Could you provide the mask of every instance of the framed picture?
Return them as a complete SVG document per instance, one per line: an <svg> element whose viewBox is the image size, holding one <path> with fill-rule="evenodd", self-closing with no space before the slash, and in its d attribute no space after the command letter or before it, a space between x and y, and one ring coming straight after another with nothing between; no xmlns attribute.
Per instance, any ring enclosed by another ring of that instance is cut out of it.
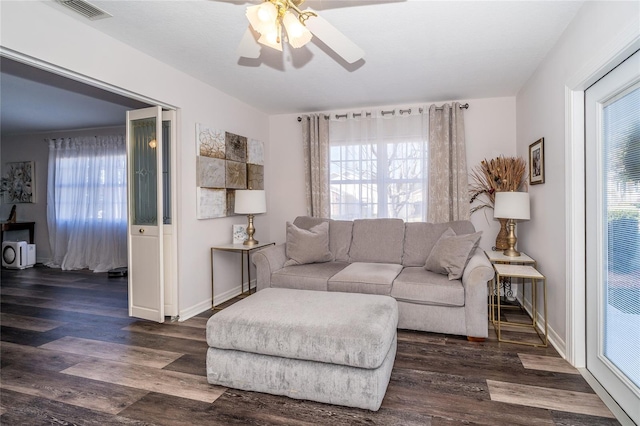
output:
<svg viewBox="0 0 640 426"><path fill-rule="evenodd" d="M237 224L233 225L233 244L242 244L247 239L246 224Z"/></svg>
<svg viewBox="0 0 640 426"><path fill-rule="evenodd" d="M532 185L545 183L545 176L544 169L545 165L544 152L544 137L529 145L529 182Z"/></svg>
<svg viewBox="0 0 640 426"><path fill-rule="evenodd" d="M35 170L33 161L24 161L22 162L14 162L6 163L6 172L0 181L0 192L4 194L6 203L35 203Z"/></svg>

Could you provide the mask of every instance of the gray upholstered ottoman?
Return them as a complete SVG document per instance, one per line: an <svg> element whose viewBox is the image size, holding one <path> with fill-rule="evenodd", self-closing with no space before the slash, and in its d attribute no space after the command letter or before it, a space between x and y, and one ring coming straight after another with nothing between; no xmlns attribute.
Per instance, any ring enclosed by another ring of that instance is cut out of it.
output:
<svg viewBox="0 0 640 426"><path fill-rule="evenodd" d="M375 411L379 409L389 382L397 347L397 302L389 296L272 288L267 288L213 315L207 323L207 377L209 383L245 390L262 392L327 403L368 409Z"/></svg>

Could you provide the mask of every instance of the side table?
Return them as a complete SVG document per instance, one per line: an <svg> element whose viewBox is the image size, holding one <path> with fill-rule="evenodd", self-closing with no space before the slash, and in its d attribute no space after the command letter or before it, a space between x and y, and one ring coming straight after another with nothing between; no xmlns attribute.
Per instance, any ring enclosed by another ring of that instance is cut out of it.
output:
<svg viewBox="0 0 640 426"><path fill-rule="evenodd" d="M522 278L523 292L526 284L530 283L532 286L532 307L531 324L503 321L501 317L501 299L497 296L497 312L493 313L494 305L493 300L491 306L491 318L498 337L498 341L503 342L527 345L538 347L548 347L547 312L546 277L533 267L528 265L515 265L509 264L497 263L493 265L496 275L494 281L494 291L499 292L499 283L502 278ZM542 342L542 344L502 339L502 324L517 327L533 328ZM542 284L543 294L543 305L545 323L544 326L544 335L538 329L537 291L538 284Z"/></svg>
<svg viewBox="0 0 640 426"><path fill-rule="evenodd" d="M486 255L492 264L512 264L531 265L535 268L537 268L537 262L529 256L522 252L520 256L515 257L509 256L504 255L502 250L496 251L485 251ZM513 296L510 280L506 280L502 283L503 287L505 299ZM496 295L492 293L492 297Z"/></svg>
<svg viewBox="0 0 640 426"><path fill-rule="evenodd" d="M492 264L500 263L511 264L532 264L535 269L536 267L536 261L522 251L520 256L513 257L504 255L502 249L497 251L485 251L486 255Z"/></svg>
<svg viewBox="0 0 640 426"><path fill-rule="evenodd" d="M29 234L29 243L32 244L34 243L34 234L35 222L2 222L0 225L0 244L4 239L4 232L22 230L28 230Z"/></svg>
<svg viewBox="0 0 640 426"><path fill-rule="evenodd" d="M228 244L211 247L211 251L210 255L211 261L211 274L212 296L212 310L220 309L215 307L214 294L215 296L214 287L214 251L221 251L241 253L241 297L245 297L251 294L251 279L250 256L251 252L268 246L275 245L274 241L266 243L262 243L251 245L252 246L241 244ZM246 255L246 263L248 282L248 288L246 293L244 290L244 260L242 255Z"/></svg>

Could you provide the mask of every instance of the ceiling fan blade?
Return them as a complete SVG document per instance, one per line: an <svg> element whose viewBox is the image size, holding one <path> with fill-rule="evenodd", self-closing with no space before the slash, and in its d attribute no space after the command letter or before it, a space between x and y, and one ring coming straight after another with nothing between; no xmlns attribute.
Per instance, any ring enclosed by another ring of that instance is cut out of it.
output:
<svg viewBox="0 0 640 426"><path fill-rule="evenodd" d="M363 58L365 53L363 50L327 21L319 15L306 20L306 27L319 39L331 49L349 63L353 63ZM308 8L305 12L315 12Z"/></svg>
<svg viewBox="0 0 640 426"><path fill-rule="evenodd" d="M237 52L238 56L248 58L254 59L260 56L261 49L260 45L256 40L252 31L250 27L248 27L244 34L238 47Z"/></svg>

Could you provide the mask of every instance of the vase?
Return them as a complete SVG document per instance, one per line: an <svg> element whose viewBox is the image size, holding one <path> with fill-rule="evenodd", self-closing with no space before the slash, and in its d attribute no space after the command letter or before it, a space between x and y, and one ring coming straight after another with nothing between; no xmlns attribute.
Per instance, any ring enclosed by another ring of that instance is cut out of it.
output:
<svg viewBox="0 0 640 426"><path fill-rule="evenodd" d="M508 219L504 219L500 218L502 219L498 219L500 223L500 230L496 237L495 250L505 250L509 248L508 240L508 236L507 225Z"/></svg>

